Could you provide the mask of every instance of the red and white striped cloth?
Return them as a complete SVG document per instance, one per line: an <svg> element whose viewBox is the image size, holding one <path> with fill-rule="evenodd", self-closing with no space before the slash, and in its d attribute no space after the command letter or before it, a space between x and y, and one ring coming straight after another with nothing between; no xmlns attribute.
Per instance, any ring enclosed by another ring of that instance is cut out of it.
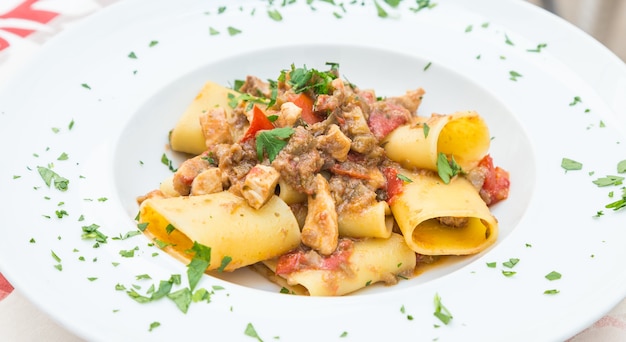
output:
<svg viewBox="0 0 626 342"><path fill-rule="evenodd" d="M7 81L41 46L45 41L71 25L78 20L118 0L1 0L0 5L0 85ZM29 340L37 340L44 337L48 340L67 340L73 338L70 334L18 294L19 289L14 290L13 286L0 273L0 341ZM626 299L607 315L571 339L570 342L607 341L626 341Z"/></svg>

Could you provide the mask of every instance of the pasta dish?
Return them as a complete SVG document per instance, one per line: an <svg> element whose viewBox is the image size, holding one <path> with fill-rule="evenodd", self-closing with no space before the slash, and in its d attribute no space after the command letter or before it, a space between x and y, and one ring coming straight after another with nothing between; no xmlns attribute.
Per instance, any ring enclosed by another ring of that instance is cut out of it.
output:
<svg viewBox="0 0 626 342"><path fill-rule="evenodd" d="M198 245L208 254L206 272L228 272L245 267L253 268L291 293L315 296L335 296L347 294L378 282L390 285L414 276L417 266L445 255L470 255L483 251L497 240L498 224L489 207L509 196L509 173L494 164L489 152L491 138L485 120L476 111L462 111L446 114L417 115L425 91L420 87L398 96L380 97L371 89L363 89L341 78L338 64L328 62L326 71L293 66L282 71L275 80L264 80L252 75L228 88L208 81L169 133L170 149L190 156L153 191L138 197L139 211L137 218L145 234L171 255L188 264L200 252Z"/></svg>

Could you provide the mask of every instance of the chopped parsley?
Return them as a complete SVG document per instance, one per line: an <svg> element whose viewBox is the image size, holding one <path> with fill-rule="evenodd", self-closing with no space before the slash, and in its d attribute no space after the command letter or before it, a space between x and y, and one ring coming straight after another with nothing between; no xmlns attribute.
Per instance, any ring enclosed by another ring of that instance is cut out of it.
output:
<svg viewBox="0 0 626 342"><path fill-rule="evenodd" d="M583 165L583 164L574 160L567 158L563 157L561 163L561 167L566 170L568 171L573 170L581 170Z"/></svg>
<svg viewBox="0 0 626 342"><path fill-rule="evenodd" d="M296 93L300 93L311 90L316 94L330 94L332 91L331 82L338 77L337 74L339 66L337 63L328 62L325 64L330 66L330 71L319 71L315 69L307 69L306 66L302 68L296 68L292 64L287 83L292 86L292 90ZM280 76L280 80L285 80L286 76L284 70Z"/></svg>
<svg viewBox="0 0 626 342"><path fill-rule="evenodd" d="M47 186L50 187L52 184L57 189L61 191L66 191L68 188L69 180L61 176L49 168L44 167L40 166L37 166L37 170Z"/></svg>
<svg viewBox="0 0 626 342"><path fill-rule="evenodd" d="M551 281L561 279L561 274L559 272L553 271L544 276L546 277L545 278Z"/></svg>
<svg viewBox="0 0 626 342"><path fill-rule="evenodd" d="M278 154L287 144L286 138L287 139L294 133L294 129L290 127L280 127L282 128L277 128L267 131L260 131L256 137L256 144L257 156L259 160L263 160L264 152L267 152L270 163L275 159Z"/></svg>
<svg viewBox="0 0 626 342"><path fill-rule="evenodd" d="M579 96L575 96L572 102L568 104L570 105L568 106L573 106L577 104L582 102L581 98Z"/></svg>
<svg viewBox="0 0 626 342"><path fill-rule="evenodd" d="M177 171L176 170L173 166L172 162L165 153L163 153L161 159L161 163L167 166L168 166L169 170L173 172Z"/></svg>
<svg viewBox="0 0 626 342"><path fill-rule="evenodd" d="M282 21L283 17L282 16L278 10L274 9L275 10L268 10L268 15L272 20L277 21Z"/></svg>
<svg viewBox="0 0 626 342"><path fill-rule="evenodd" d="M542 51L541 50L547 47L547 44L545 43L539 43L535 49L527 49L527 52L534 52L538 53Z"/></svg>
<svg viewBox="0 0 626 342"><path fill-rule="evenodd" d="M187 266L187 272L190 290L193 291L200 280L202 276L210 264L211 258L211 248L198 243L199 242L195 242L190 252L194 252L194 256L191 261Z"/></svg>
<svg viewBox="0 0 626 342"><path fill-rule="evenodd" d="M159 322L155 321L155 322L150 323L149 330L150 332L154 329L160 326L161 324Z"/></svg>
<svg viewBox="0 0 626 342"><path fill-rule="evenodd" d="M544 294L551 295L558 294L560 291L556 289L552 289L544 291Z"/></svg>
<svg viewBox="0 0 626 342"><path fill-rule="evenodd" d="M252 323L248 323L244 331L244 333L245 335L250 337L255 338L260 342L262 342L263 341L258 334L255 329Z"/></svg>
<svg viewBox="0 0 626 342"><path fill-rule="evenodd" d="M436 317L442 322L447 325L453 318L453 317L449 310L442 304L440 296L437 294L435 294L434 299L434 304L435 308L434 315Z"/></svg>
<svg viewBox="0 0 626 342"><path fill-rule="evenodd" d="M624 177L620 176L610 175L605 176L607 177L602 177L592 181L595 184L599 187L602 187L616 185L620 185L623 183Z"/></svg>
<svg viewBox="0 0 626 342"><path fill-rule="evenodd" d="M241 33L242 31L234 27L230 26L227 29L230 36L234 36Z"/></svg>
<svg viewBox="0 0 626 342"><path fill-rule="evenodd" d="M228 256L224 256L221 261L220 267L216 270L219 272L223 272L224 270L227 266L232 260L232 257Z"/></svg>
<svg viewBox="0 0 626 342"><path fill-rule="evenodd" d="M516 71L511 70L509 73L510 78L509 79L513 81L517 81L517 79L524 76Z"/></svg>
<svg viewBox="0 0 626 342"><path fill-rule="evenodd" d="M176 305L183 313L187 313L189 307L192 301L192 294L189 288L185 287L177 291L167 294L167 297L173 301Z"/></svg>
<svg viewBox="0 0 626 342"><path fill-rule="evenodd" d="M438 156L437 165L437 169L439 176L445 184L449 184L451 178L462 172L461 168L456 162L453 155L449 162L446 155L441 151Z"/></svg>

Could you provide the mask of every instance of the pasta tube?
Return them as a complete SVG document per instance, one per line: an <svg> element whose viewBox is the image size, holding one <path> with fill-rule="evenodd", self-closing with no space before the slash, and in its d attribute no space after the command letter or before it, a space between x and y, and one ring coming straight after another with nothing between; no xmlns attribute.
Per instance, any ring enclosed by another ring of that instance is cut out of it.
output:
<svg viewBox="0 0 626 342"><path fill-rule="evenodd" d="M380 201L360 211L356 212L348 210L342 211L338 213L338 224L339 234L343 236L359 238L368 237L389 238L392 232L393 224L393 219L385 214L390 210L388 205L385 201Z"/></svg>
<svg viewBox="0 0 626 342"><path fill-rule="evenodd" d="M388 157L408 168L426 169L436 171L438 154L442 153L454 157L456 162L465 170L473 168L488 151L490 144L489 130L485 122L479 114L473 111L465 111L447 115L434 114L429 118L419 117L416 124L401 126L388 135L383 144Z"/></svg>
<svg viewBox="0 0 626 342"><path fill-rule="evenodd" d="M207 82L179 119L170 135L170 145L174 151L184 152L195 155L199 155L207 149L205 140L200 123L200 116L209 110L218 107L224 108L227 118L232 116L232 108L228 105L229 101L228 95L237 93L232 90L212 82Z"/></svg>
<svg viewBox="0 0 626 342"><path fill-rule="evenodd" d="M497 221L470 182L462 177L454 177L449 184L445 184L433 173L411 174L412 183L405 183L403 192L395 196L391 203L391 209L398 225L404 236L408 245L417 253L425 255L465 255L478 253L491 245L496 241L498 233L498 225Z"/></svg>
<svg viewBox="0 0 626 342"><path fill-rule="evenodd" d="M160 198L149 198L140 205L139 223L148 223L144 233L168 245L165 249L169 253L187 263L193 255L187 253L196 242L211 248L211 264L207 270L214 270L221 266L223 260L231 260L222 270L229 271L267 259L279 256L297 247L300 243L300 230L295 217L287 205L275 195L263 206L258 211L249 206L244 199L226 191L212 194L184 197Z"/></svg>

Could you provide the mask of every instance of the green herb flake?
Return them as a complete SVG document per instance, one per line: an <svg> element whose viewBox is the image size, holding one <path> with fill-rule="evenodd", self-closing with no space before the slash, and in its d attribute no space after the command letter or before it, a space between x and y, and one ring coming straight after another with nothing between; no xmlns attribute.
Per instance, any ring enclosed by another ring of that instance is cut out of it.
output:
<svg viewBox="0 0 626 342"><path fill-rule="evenodd" d="M129 258L130 258L134 257L135 253L135 251L139 250L139 248L137 245L135 248L127 250L120 250L119 253L122 257Z"/></svg>
<svg viewBox="0 0 626 342"><path fill-rule="evenodd" d="M423 71L427 71L432 65L432 62L429 62L424 66Z"/></svg>
<svg viewBox="0 0 626 342"><path fill-rule="evenodd" d="M465 29L465 33L468 33L472 31L473 29L473 25L469 24L471 25L468 25Z"/></svg>
<svg viewBox="0 0 626 342"><path fill-rule="evenodd" d="M108 236L107 236L99 231L100 226L96 224L91 224L93 225L85 226L81 227L83 232L82 236L80 236L84 239L95 239L97 242L102 243L106 243L107 241Z"/></svg>
<svg viewBox="0 0 626 342"><path fill-rule="evenodd" d="M223 272L224 270L231 261L232 261L232 257L228 256L224 256L221 261L221 263L217 270L219 272Z"/></svg>
<svg viewBox="0 0 626 342"><path fill-rule="evenodd" d="M268 10L268 15L272 20L277 21L282 21L283 17L282 16L278 10L274 9L275 10Z"/></svg>
<svg viewBox="0 0 626 342"><path fill-rule="evenodd" d="M430 128L428 124L424 123L423 126L424 138L427 138L430 130Z"/></svg>
<svg viewBox="0 0 626 342"><path fill-rule="evenodd" d="M513 46L515 45L511 39L509 38L507 34L505 34L505 44Z"/></svg>
<svg viewBox="0 0 626 342"><path fill-rule="evenodd" d="M153 329L154 329L160 326L161 324L161 323L156 321L151 323L150 322L149 328L150 333Z"/></svg>
<svg viewBox="0 0 626 342"><path fill-rule="evenodd" d="M547 46L547 44L545 43L539 43L535 49L527 49L527 52L531 52L540 53L542 49L546 48Z"/></svg>
<svg viewBox="0 0 626 342"><path fill-rule="evenodd" d="M497 264L496 262L488 262L486 263L487 267L491 268L495 268Z"/></svg>
<svg viewBox="0 0 626 342"><path fill-rule="evenodd" d="M339 336L340 338L344 338L348 336L348 332L346 331L342 332Z"/></svg>
<svg viewBox="0 0 626 342"><path fill-rule="evenodd" d="M132 51L128 54L128 58L135 59L137 59L137 57L135 53L136 52L132 52Z"/></svg>
<svg viewBox="0 0 626 342"><path fill-rule="evenodd" d="M502 274L507 277L511 277L515 275L517 273L514 271L510 271L502 270Z"/></svg>
<svg viewBox="0 0 626 342"><path fill-rule="evenodd" d="M91 90L91 87L86 83L82 83L81 85L83 88Z"/></svg>
<svg viewBox="0 0 626 342"><path fill-rule="evenodd" d="M230 26L227 29L230 36L234 36L240 34L242 31L234 27Z"/></svg>
<svg viewBox="0 0 626 342"><path fill-rule="evenodd" d="M387 18L389 15L387 11L376 1L374 1L375 6L377 11L377 16L381 18Z"/></svg>
<svg viewBox="0 0 626 342"><path fill-rule="evenodd" d="M402 174L397 174L396 177L404 182L408 183L412 183L413 181L413 180L406 176Z"/></svg>
<svg viewBox="0 0 626 342"><path fill-rule="evenodd" d="M175 172L176 170L173 166L172 162L164 152L161 157L161 163L167 166L169 166L168 167L170 171Z"/></svg>
<svg viewBox="0 0 626 342"><path fill-rule="evenodd" d="M51 255L56 262L60 263L61 261L60 257L58 257L58 256L55 252L51 250Z"/></svg>
<svg viewBox="0 0 626 342"><path fill-rule="evenodd" d="M168 224L165 229L167 234L169 235L170 234L175 230L177 229L171 224Z"/></svg>
<svg viewBox="0 0 626 342"><path fill-rule="evenodd" d="M60 161L68 160L69 158L67 154L67 153L64 152L56 159Z"/></svg>
<svg viewBox="0 0 626 342"><path fill-rule="evenodd" d="M570 105L568 106L575 106L577 104L582 102L581 98L579 96L575 96L572 102L568 104Z"/></svg>
<svg viewBox="0 0 626 342"><path fill-rule="evenodd" d="M189 310L189 305L191 305L191 290L186 287L177 291L167 294L167 298L171 299L178 308L178 309L184 313L187 313L187 310Z"/></svg>
<svg viewBox="0 0 626 342"><path fill-rule="evenodd" d="M561 279L561 274L559 272L553 271L544 276L546 277L545 278L551 281Z"/></svg>
<svg viewBox="0 0 626 342"><path fill-rule="evenodd" d="M615 185L619 185L623 184L624 177L620 176L610 175L605 176L607 177L602 177L592 181L595 184L599 187L611 186Z"/></svg>
<svg viewBox="0 0 626 342"><path fill-rule="evenodd" d="M581 170L583 165L583 164L574 160L567 158L563 157L561 163L561 167L567 171L577 170Z"/></svg>
<svg viewBox="0 0 626 342"><path fill-rule="evenodd" d="M453 317L449 310L443 305L440 296L437 294L435 294L434 299L434 304L435 308L434 315L436 317L442 322L446 325L453 319Z"/></svg>
<svg viewBox="0 0 626 342"><path fill-rule="evenodd" d="M189 287L191 291L193 291L203 275L207 268L210 264L211 258L211 248L195 242L191 250L195 254L191 261L187 266L187 274L189 283Z"/></svg>
<svg viewBox="0 0 626 342"><path fill-rule="evenodd" d="M264 151L267 152L270 163L274 160L280 151L287 145L287 141L284 139L288 139L295 131L292 127L282 127L281 128L277 128L267 131L260 131L256 137L256 143L257 157L261 160L263 159Z"/></svg>
<svg viewBox="0 0 626 342"><path fill-rule="evenodd" d="M260 342L262 342L262 340L256 331L252 323L248 323L244 331L244 333L245 335L250 337L255 338Z"/></svg>
<svg viewBox="0 0 626 342"><path fill-rule="evenodd" d="M92 282L98 279L97 277L88 277L87 279Z"/></svg>
<svg viewBox="0 0 626 342"><path fill-rule="evenodd" d="M623 161L618 162L617 167L617 172L620 173L626 173L626 160L621 160Z"/></svg>
<svg viewBox="0 0 626 342"><path fill-rule="evenodd" d="M38 172L48 187L52 185L57 189L61 191L67 191L69 183L69 180L59 175L55 172L50 169L45 167L37 166Z"/></svg>
<svg viewBox="0 0 626 342"><path fill-rule="evenodd" d="M450 161L448 161L447 156L441 151L438 156L437 163L437 168L438 174L444 183L448 185L451 180L451 178L462 172L461 168L456 162L453 155Z"/></svg>
<svg viewBox="0 0 626 342"><path fill-rule="evenodd" d="M211 294L208 290L204 288L200 288L195 291L192 296L192 302L196 303L198 302L205 301L210 304L210 298Z"/></svg>
<svg viewBox="0 0 626 342"><path fill-rule="evenodd" d="M503 266L507 267L508 268L513 268L519 261L519 259L517 258L510 258L508 261L504 262L503 261Z"/></svg>
<svg viewBox="0 0 626 342"><path fill-rule="evenodd" d="M212 27L210 27L209 30L209 35L213 36L215 35L219 35L220 31L219 31L216 29Z"/></svg>
<svg viewBox="0 0 626 342"><path fill-rule="evenodd" d="M554 295L560 293L560 291L556 289L552 289L544 291L544 294L549 295Z"/></svg>
<svg viewBox="0 0 626 342"><path fill-rule="evenodd" d="M153 40L151 41L150 42L148 46L150 47L153 47L157 45L159 42L157 40Z"/></svg>
<svg viewBox="0 0 626 342"><path fill-rule="evenodd" d="M524 76L516 71L511 70L509 73L510 78L509 79L513 81L517 81L518 79L519 78Z"/></svg>

